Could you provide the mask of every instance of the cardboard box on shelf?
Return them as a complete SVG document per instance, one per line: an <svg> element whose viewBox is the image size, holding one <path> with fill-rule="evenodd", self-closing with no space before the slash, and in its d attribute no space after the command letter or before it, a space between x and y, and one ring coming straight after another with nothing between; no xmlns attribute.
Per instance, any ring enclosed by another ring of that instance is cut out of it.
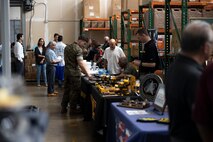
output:
<svg viewBox="0 0 213 142"><path fill-rule="evenodd" d="M91 21L84 21L84 27L86 28L90 28L91 26Z"/></svg>
<svg viewBox="0 0 213 142"><path fill-rule="evenodd" d="M110 22L109 21L105 21L105 28L110 28Z"/></svg>
<svg viewBox="0 0 213 142"><path fill-rule="evenodd" d="M91 28L97 28L98 26L98 22L96 21L91 21Z"/></svg>
<svg viewBox="0 0 213 142"><path fill-rule="evenodd" d="M154 28L158 29L159 28L164 28L165 24L164 25L165 21L165 10L162 8L156 8L156 10L155 8L153 12L154 16ZM148 27L149 23L149 12L145 12L144 18L145 18L146 27Z"/></svg>
<svg viewBox="0 0 213 142"><path fill-rule="evenodd" d="M176 25L177 25L177 28L181 28L181 13L182 13L180 8L173 8L172 11ZM171 17L171 29L175 29L174 23Z"/></svg>
<svg viewBox="0 0 213 142"><path fill-rule="evenodd" d="M202 10L201 9L191 8L189 9L188 10L188 20L189 22L189 18L196 17L202 17Z"/></svg>
<svg viewBox="0 0 213 142"><path fill-rule="evenodd" d="M172 37L171 44L172 52L176 54L177 53L180 51L180 46L181 48L180 42L179 42L177 33L175 29L173 29L172 32ZM181 30L179 28L178 30L179 34Z"/></svg>
<svg viewBox="0 0 213 142"><path fill-rule="evenodd" d="M200 0L189 0L189 2L200 2Z"/></svg>
<svg viewBox="0 0 213 142"><path fill-rule="evenodd" d="M124 11L128 9L134 10L138 10L139 5L142 5L142 0L122 0L121 3L121 10Z"/></svg>
<svg viewBox="0 0 213 142"><path fill-rule="evenodd" d="M203 9L202 12L202 17L207 17L212 18L213 16L213 10L209 10Z"/></svg>
<svg viewBox="0 0 213 142"><path fill-rule="evenodd" d="M100 28L104 28L105 26L105 21L98 21L98 23L97 27Z"/></svg>
<svg viewBox="0 0 213 142"><path fill-rule="evenodd" d="M83 17L86 18L99 18L100 16L100 0L83 0Z"/></svg>

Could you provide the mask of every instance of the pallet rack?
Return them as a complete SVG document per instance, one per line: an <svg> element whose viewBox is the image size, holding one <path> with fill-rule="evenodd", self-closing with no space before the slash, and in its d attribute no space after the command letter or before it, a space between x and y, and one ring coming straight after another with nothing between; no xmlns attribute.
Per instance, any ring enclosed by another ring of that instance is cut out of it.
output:
<svg viewBox="0 0 213 142"><path fill-rule="evenodd" d="M139 27L138 21L138 17L133 17L133 15L138 15L138 10L133 10L127 9L129 10L123 11L121 13L121 46L123 49L126 43L128 46L127 51L127 55L129 62L131 59L131 45L132 43L136 43L139 41L137 40L133 40L131 36L132 29L133 31L134 29ZM124 33L126 32L127 34Z"/></svg>
<svg viewBox="0 0 213 142"><path fill-rule="evenodd" d="M149 29L153 29L154 28L154 24L153 15L152 9L157 8L164 8L165 10L165 28L163 29L158 29L159 31L159 33L164 33L165 35L165 40L164 44L165 50L165 72L166 74L169 66L170 55L171 57L170 50L170 32L171 34L170 25L170 8L182 8L182 14L181 29L183 30L186 24L187 24L188 16L187 9L190 8L204 8L202 7L206 6L206 2L187 2L187 0L182 0L182 2L170 2L170 0L165 0L165 2L150 2L143 5L139 6L139 27L142 27L143 16L143 12L142 12L144 8L149 8L149 23L148 27ZM139 43L139 50L142 46L142 43Z"/></svg>
<svg viewBox="0 0 213 142"><path fill-rule="evenodd" d="M110 30L109 26L108 28L103 27L105 28L97 28L99 27L95 28L89 27L85 27L85 24L83 23L87 22L98 21L96 22L102 21L106 22L110 20L106 18L84 18L80 20L80 34L84 34L84 32L91 31L109 31Z"/></svg>

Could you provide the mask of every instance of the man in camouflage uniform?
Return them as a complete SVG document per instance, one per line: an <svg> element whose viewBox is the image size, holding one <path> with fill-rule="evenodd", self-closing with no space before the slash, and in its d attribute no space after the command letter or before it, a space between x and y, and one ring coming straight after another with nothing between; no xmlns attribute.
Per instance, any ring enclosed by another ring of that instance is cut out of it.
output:
<svg viewBox="0 0 213 142"><path fill-rule="evenodd" d="M73 43L73 44L66 46L64 52L65 68L64 75L64 93L61 104L62 110L61 108L61 113L63 114L67 113L67 108L68 102L70 105L70 114L76 113L78 112L77 107L77 103L80 97L81 91L81 71L85 74L90 78L91 76L89 72L89 70L86 66L85 62L83 61L83 57L82 50L87 43L89 39L83 36L79 36L78 41Z"/></svg>

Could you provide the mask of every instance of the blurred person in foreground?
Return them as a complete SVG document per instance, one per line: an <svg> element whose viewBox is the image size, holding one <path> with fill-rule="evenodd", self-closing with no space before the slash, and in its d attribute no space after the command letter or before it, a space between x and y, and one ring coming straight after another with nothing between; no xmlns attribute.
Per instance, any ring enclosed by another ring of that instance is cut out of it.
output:
<svg viewBox="0 0 213 142"><path fill-rule="evenodd" d="M115 39L111 39L109 42L109 47L105 49L103 57L104 61L104 68L105 68L110 72L108 73L116 75L119 74L121 70L119 64L118 64L120 56L121 57L125 57L125 55L123 51L120 47L116 46L116 42Z"/></svg>
<svg viewBox="0 0 213 142"><path fill-rule="evenodd" d="M171 64L167 73L166 80L166 86L165 90L166 94L166 98L168 105L170 122L169 127L169 131L171 139L171 142L202 142L201 138L197 128L192 118L192 106L194 102L196 92L198 85L199 80L203 70L203 65L210 55L212 48L212 44L210 44L213 40L213 32L210 25L208 23L200 21L194 21L187 25L184 30L182 35L181 44L181 52L176 56L176 60Z"/></svg>
<svg viewBox="0 0 213 142"><path fill-rule="evenodd" d="M135 67L134 67L129 63L127 58L125 57L121 57L120 56L119 61L118 63L121 68L121 74L118 75L118 77L122 77L126 75L132 75L136 77L134 78L138 78L138 73Z"/></svg>
<svg viewBox="0 0 213 142"><path fill-rule="evenodd" d="M213 100L213 88L212 90L213 82L213 64L210 64L205 70L201 77L199 84L198 90L195 101L195 105L193 111L193 118L197 126L203 141L204 142L213 142ZM213 40L209 42L210 46L213 46Z"/></svg>
<svg viewBox="0 0 213 142"><path fill-rule="evenodd" d="M142 28L138 30L136 34L138 38L138 40L144 43L144 52L142 54L142 59L140 60L134 60L133 63L138 66L140 67L140 74L144 75L149 73L153 73L157 70L160 63L160 62L157 49L156 44L154 40L155 39L151 39L148 33L147 29L143 28Z"/></svg>
<svg viewBox="0 0 213 142"><path fill-rule="evenodd" d="M56 44L56 42L52 41L50 41L47 47L46 54L45 52L46 67L47 79L48 83L48 87L47 91L48 93L48 97L55 96L59 93L57 92L56 92L54 87L55 81L55 70L56 72L55 64L59 63L61 60L58 59L54 51Z"/></svg>
<svg viewBox="0 0 213 142"><path fill-rule="evenodd" d="M65 73L64 88L64 92L61 104L61 114L66 114L67 112L67 107L69 102L70 106L70 115L72 115L81 112L79 111L81 110L77 109L77 105L80 99L81 89L81 72L82 72L87 76L90 78L91 78L91 76L87 67L85 61L83 61L83 55L82 51L85 46L87 45L88 40L89 39L83 36L79 36L78 40L75 42L71 44L66 46L64 51L65 67Z"/></svg>

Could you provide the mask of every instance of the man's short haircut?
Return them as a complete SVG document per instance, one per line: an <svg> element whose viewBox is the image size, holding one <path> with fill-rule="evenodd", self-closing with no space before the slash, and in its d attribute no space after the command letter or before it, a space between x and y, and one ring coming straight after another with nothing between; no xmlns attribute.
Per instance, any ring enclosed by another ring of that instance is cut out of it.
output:
<svg viewBox="0 0 213 142"><path fill-rule="evenodd" d="M120 56L119 61L122 65L127 65L128 64L128 60L127 57L121 57Z"/></svg>
<svg viewBox="0 0 213 142"><path fill-rule="evenodd" d="M58 37L58 42L59 42L63 41L63 37L64 36L60 35Z"/></svg>
<svg viewBox="0 0 213 142"><path fill-rule="evenodd" d="M48 48L52 45L57 43L54 41L49 41L48 46L47 44L47 48Z"/></svg>
<svg viewBox="0 0 213 142"><path fill-rule="evenodd" d="M185 28L182 34L181 44L181 48L183 52L195 53L199 52L201 48L205 45L206 42L210 41L211 34L212 30L210 24L206 23L208 22L200 21L193 21L193 22L188 24Z"/></svg>
<svg viewBox="0 0 213 142"><path fill-rule="evenodd" d="M18 33L17 36L17 40L18 40L24 35L22 33Z"/></svg>
<svg viewBox="0 0 213 142"><path fill-rule="evenodd" d="M78 38L78 40L82 40L88 42L90 40L88 38L82 35L81 34Z"/></svg>
<svg viewBox="0 0 213 142"><path fill-rule="evenodd" d="M135 33L141 36L144 34L148 36L149 36L148 32L146 28L139 28L141 29L137 29L139 30Z"/></svg>
<svg viewBox="0 0 213 142"><path fill-rule="evenodd" d="M54 37L59 36L59 35L60 34L56 33L55 32Z"/></svg>

